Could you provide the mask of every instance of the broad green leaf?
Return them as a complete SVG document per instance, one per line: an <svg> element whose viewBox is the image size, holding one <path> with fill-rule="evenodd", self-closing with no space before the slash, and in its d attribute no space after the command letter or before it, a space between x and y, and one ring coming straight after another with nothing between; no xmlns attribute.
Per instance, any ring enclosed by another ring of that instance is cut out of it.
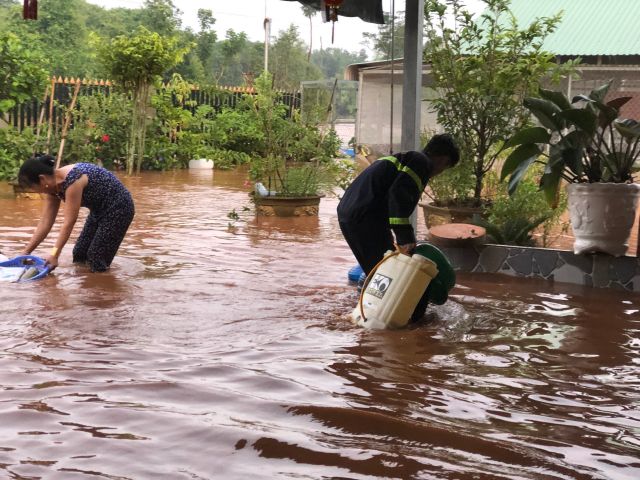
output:
<svg viewBox="0 0 640 480"><path fill-rule="evenodd" d="M542 176L540 182L540 188L544 193L548 204L554 208L557 206L558 200L558 192L562 173L564 165L563 162L557 162L554 164L548 164L544 174Z"/></svg>
<svg viewBox="0 0 640 480"><path fill-rule="evenodd" d="M571 103L576 103L581 101L590 102L592 101L592 99L585 95L581 94L573 97Z"/></svg>
<svg viewBox="0 0 640 480"><path fill-rule="evenodd" d="M566 110L571 108L571 104L565 94L561 92L555 91L539 88L539 94L541 98L545 99L550 101L556 105L562 110Z"/></svg>
<svg viewBox="0 0 640 480"><path fill-rule="evenodd" d="M564 165L575 174L579 176L583 174L583 166L582 162L584 149L582 148L564 148L561 154Z"/></svg>
<svg viewBox="0 0 640 480"><path fill-rule="evenodd" d="M528 168L535 162L538 157L537 155L533 155L523 161L516 167L511 176L509 180L508 187L509 195L513 195L515 192L520 182L527 172Z"/></svg>
<svg viewBox="0 0 640 480"><path fill-rule="evenodd" d="M605 171L603 175L605 181L616 181L616 177L617 177L622 173L621 168L624 163L624 156L623 152L613 152L605 156L604 155L605 165Z"/></svg>
<svg viewBox="0 0 640 480"><path fill-rule="evenodd" d="M541 154L541 150L539 146L534 143L527 143L519 146L509 155L504 164L501 173L501 180L504 180L507 176L511 174L523 163L527 164L527 168Z"/></svg>
<svg viewBox="0 0 640 480"><path fill-rule="evenodd" d="M518 240L517 244L523 244L530 236L533 231L539 226L550 218L551 218L552 214L548 214L530 221L524 221L522 227L515 233L514 238Z"/></svg>
<svg viewBox="0 0 640 480"><path fill-rule="evenodd" d="M612 100L606 103L607 106L614 108L619 111L620 108L631 100L634 97L628 96L626 97L619 97Z"/></svg>
<svg viewBox="0 0 640 480"><path fill-rule="evenodd" d="M562 147L584 148L591 143L592 137L581 130L573 130L563 137L557 144Z"/></svg>
<svg viewBox="0 0 640 480"><path fill-rule="evenodd" d="M568 109L570 110L565 110L557 114L556 116L564 119L586 133L591 136L595 134L597 127L598 118L594 113L586 109Z"/></svg>
<svg viewBox="0 0 640 480"><path fill-rule="evenodd" d="M591 137L580 130L575 130L567 134L557 145L553 152L552 150L552 155L557 155L559 154L566 167L579 176L584 172L583 157L585 149L591 142Z"/></svg>
<svg viewBox="0 0 640 480"><path fill-rule="evenodd" d="M610 81L595 89L590 92L589 97L591 100L603 103L606 96L611 85L612 81Z"/></svg>
<svg viewBox="0 0 640 480"><path fill-rule="evenodd" d="M622 136L628 140L632 140L640 136L640 124L638 121L631 119L624 119L626 120L615 121L614 126Z"/></svg>
<svg viewBox="0 0 640 480"><path fill-rule="evenodd" d="M619 111L613 107L596 102L591 103L597 108L598 114L598 124L600 128L605 128L618 117Z"/></svg>
<svg viewBox="0 0 640 480"><path fill-rule="evenodd" d="M564 123L556 119L556 114L561 111L559 107L550 101L544 99L532 97L529 97L524 99L523 103L540 122L546 128L556 131L564 128Z"/></svg>
<svg viewBox="0 0 640 480"><path fill-rule="evenodd" d="M543 127L531 127L520 130L505 143L504 148L508 148L523 144L544 143L548 143L552 135Z"/></svg>

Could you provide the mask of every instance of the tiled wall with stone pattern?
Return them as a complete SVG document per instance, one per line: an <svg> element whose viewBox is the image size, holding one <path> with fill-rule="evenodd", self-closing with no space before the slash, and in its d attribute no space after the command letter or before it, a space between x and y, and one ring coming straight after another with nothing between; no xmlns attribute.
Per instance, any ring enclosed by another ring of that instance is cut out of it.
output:
<svg viewBox="0 0 640 480"><path fill-rule="evenodd" d="M482 272L499 273L519 277L543 278L549 280L595 287L623 289L640 293L640 258L626 256L617 258L602 254L584 255L576 255L572 252L550 249L494 245L485 245L473 248L460 248L446 247L442 249L448 256L456 270L470 272Z"/></svg>

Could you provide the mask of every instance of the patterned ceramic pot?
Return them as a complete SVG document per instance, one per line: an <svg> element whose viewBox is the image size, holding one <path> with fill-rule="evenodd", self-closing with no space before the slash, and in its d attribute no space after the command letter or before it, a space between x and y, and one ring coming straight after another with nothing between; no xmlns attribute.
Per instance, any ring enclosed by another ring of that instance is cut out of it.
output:
<svg viewBox="0 0 640 480"><path fill-rule="evenodd" d="M575 239L574 246L574 254L582 254L599 252L605 253L618 257L626 254L628 247L628 243L634 221L640 195L640 185L636 184L601 183L580 183L567 185L569 211Z"/></svg>

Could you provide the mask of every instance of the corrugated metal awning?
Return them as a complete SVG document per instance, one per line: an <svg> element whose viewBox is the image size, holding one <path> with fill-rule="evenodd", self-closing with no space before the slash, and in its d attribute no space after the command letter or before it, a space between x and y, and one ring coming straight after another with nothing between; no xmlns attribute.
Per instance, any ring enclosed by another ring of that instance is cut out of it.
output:
<svg viewBox="0 0 640 480"><path fill-rule="evenodd" d="M543 45L545 50L557 55L576 56L601 55L640 55L640 0L512 0L511 9L520 27L528 25L537 17L548 17L563 11L562 19L556 31L547 37Z"/></svg>

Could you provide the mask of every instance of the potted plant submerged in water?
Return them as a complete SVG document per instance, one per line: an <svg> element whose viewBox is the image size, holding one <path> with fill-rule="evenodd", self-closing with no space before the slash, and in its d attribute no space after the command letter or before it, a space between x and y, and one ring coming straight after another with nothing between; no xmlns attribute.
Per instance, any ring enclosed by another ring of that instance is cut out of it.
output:
<svg viewBox="0 0 640 480"><path fill-rule="evenodd" d="M318 126L312 123L303 122L298 111L289 116L287 106L283 104L277 93L272 87L271 75L266 71L255 81L256 95L246 97L250 107L247 113L251 122L255 122L262 135L250 166L250 176L256 186L253 197L258 215L298 216L303 215L317 215L319 203L325 189L331 186L332 162L339 146L339 140L333 130L322 132Z"/></svg>
<svg viewBox="0 0 640 480"><path fill-rule="evenodd" d="M324 195L321 191L321 185L325 171L317 160L303 165L294 166L281 157L270 156L264 159L256 159L252 160L251 175L252 179L256 181L256 187L253 196L257 214L267 216L296 216L317 215L320 201Z"/></svg>
<svg viewBox="0 0 640 480"><path fill-rule="evenodd" d="M563 93L540 89L538 98L525 98L524 104L542 125L521 129L507 143L507 147L516 147L508 157L502 169L502 178L509 176L509 192L513 193L528 170L534 163L543 163L545 168L540 180L540 186L550 204L555 202L563 182L567 182L568 204L575 239L574 250L576 254L600 252L620 257L626 253L640 194L640 186L634 183L633 174L638 171L637 161L640 155L640 123L635 120L619 118L621 108L632 97L621 97L606 101L611 82L591 91L588 96L578 95L570 102Z"/></svg>

